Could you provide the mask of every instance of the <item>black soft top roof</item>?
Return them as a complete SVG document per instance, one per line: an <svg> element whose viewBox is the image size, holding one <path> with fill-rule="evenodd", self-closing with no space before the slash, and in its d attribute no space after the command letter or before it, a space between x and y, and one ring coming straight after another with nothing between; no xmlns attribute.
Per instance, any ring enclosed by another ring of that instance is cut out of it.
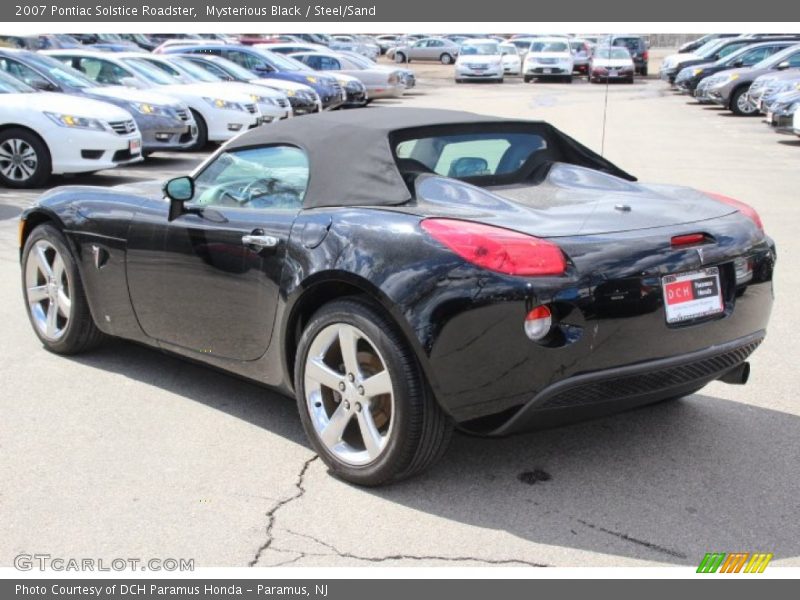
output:
<svg viewBox="0 0 800 600"><path fill-rule="evenodd" d="M422 133L416 130L428 128L439 129L434 135L445 132L453 134L483 131L495 124L540 134L547 140L553 159L602 171L632 181L636 179L546 122L508 119L449 110L414 108L371 108L362 110L327 112L284 120L250 130L228 143L227 148L233 149L272 144L287 144L299 147L307 153L310 167L310 175L304 207L342 206L398 205L410 201L412 196L400 172L392 150L392 140L406 132Z"/></svg>

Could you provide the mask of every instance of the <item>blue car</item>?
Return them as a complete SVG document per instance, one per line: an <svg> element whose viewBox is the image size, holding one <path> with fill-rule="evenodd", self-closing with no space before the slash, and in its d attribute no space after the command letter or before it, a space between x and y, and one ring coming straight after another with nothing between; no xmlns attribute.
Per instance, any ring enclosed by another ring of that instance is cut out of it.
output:
<svg viewBox="0 0 800 600"><path fill-rule="evenodd" d="M296 60L261 48L241 45L210 43L199 43L195 45L181 45L163 48L163 54L202 54L220 56L242 66L261 78L286 80L308 85L314 89L320 97L324 109L332 109L340 106L346 102L346 92L334 77L322 75Z"/></svg>

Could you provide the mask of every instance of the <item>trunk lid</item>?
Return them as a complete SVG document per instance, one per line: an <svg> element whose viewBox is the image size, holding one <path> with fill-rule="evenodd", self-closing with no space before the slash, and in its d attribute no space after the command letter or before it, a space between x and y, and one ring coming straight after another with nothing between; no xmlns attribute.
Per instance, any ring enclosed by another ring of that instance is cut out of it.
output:
<svg viewBox="0 0 800 600"><path fill-rule="evenodd" d="M579 166L556 163L542 182L484 189L457 180L434 176L420 178L416 184L417 210L431 216L469 219L515 230L539 237L567 237L579 235L598 235L675 226L684 224L696 226L702 232L702 222L734 213L735 209L711 198L702 192L684 187L635 183Z"/></svg>

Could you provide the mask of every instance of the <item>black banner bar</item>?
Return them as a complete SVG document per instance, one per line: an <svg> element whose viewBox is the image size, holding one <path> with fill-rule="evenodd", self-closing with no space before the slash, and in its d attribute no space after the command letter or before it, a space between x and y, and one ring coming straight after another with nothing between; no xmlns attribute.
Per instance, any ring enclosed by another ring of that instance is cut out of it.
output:
<svg viewBox="0 0 800 600"><path fill-rule="evenodd" d="M309 23L350 22L423 22L449 23L451 27L460 22L510 22L533 25L545 22L663 22L690 21L720 24L720 18L729 23L776 22L786 23L789 30L792 21L800 21L800 3L781 0L762 0L756 5L735 0L724 3L689 0L673 0L661 2L643 2L639 0L626 0L555 2L521 2L517 0L461 0L454 2L418 0L285 0L266 2L251 0L13 0L0 4L0 22L7 24L15 22L72 22L84 24L91 22L229 22L254 23L286 22Z"/></svg>

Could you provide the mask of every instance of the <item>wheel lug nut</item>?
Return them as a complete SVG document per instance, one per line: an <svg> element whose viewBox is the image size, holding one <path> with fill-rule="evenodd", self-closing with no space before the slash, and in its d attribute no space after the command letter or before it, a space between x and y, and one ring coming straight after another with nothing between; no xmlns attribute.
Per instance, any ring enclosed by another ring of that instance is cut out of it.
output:
<svg viewBox="0 0 800 600"><path fill-rule="evenodd" d="M355 378L354 374L353 373L349 373L348 376L348 380L351 382L353 382Z"/></svg>
<svg viewBox="0 0 800 600"><path fill-rule="evenodd" d="M344 404L345 409L348 410L350 409L350 405L349 401L345 401Z"/></svg>
<svg viewBox="0 0 800 600"><path fill-rule="evenodd" d="M358 393L363 396L365 393L364 387L363 386L359 386L358 389Z"/></svg>
<svg viewBox="0 0 800 600"><path fill-rule="evenodd" d="M355 405L355 408L357 412L361 412L362 408L362 407L361 403L357 402Z"/></svg>
<svg viewBox="0 0 800 600"><path fill-rule="evenodd" d="M345 391L345 389L346 387L344 382L340 382L338 386L340 391Z"/></svg>

